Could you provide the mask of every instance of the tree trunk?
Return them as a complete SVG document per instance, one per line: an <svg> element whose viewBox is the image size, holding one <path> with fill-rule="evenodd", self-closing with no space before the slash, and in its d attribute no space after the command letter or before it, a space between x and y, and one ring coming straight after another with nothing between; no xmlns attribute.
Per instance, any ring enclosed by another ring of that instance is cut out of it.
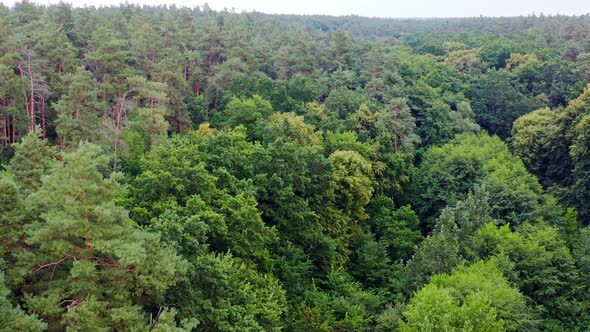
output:
<svg viewBox="0 0 590 332"><path fill-rule="evenodd" d="M11 117L12 119L11 123L12 127L12 143L15 143L16 141L16 127L15 123L16 123L14 116Z"/></svg>
<svg viewBox="0 0 590 332"><path fill-rule="evenodd" d="M10 143L9 140L8 123L8 117L4 116L3 119L3 137L5 137L5 140L3 140L2 145L4 146L9 144Z"/></svg>
<svg viewBox="0 0 590 332"><path fill-rule="evenodd" d="M117 155L118 151L120 126L122 117L122 110L123 106L122 105L117 108L115 119L115 128L114 149L114 162L113 167L114 165L114 170L116 173L117 167Z"/></svg>
<svg viewBox="0 0 590 332"><path fill-rule="evenodd" d="M184 65L183 72L183 76L185 81L188 81L188 60L185 60Z"/></svg>
<svg viewBox="0 0 590 332"><path fill-rule="evenodd" d="M154 143L154 128L155 126L153 113L150 119L150 149L153 149Z"/></svg>
<svg viewBox="0 0 590 332"><path fill-rule="evenodd" d="M29 114L31 122L30 123L29 132L33 132L34 131L36 126L35 119L35 109L34 104L35 106L34 90L35 92L34 85L34 81L32 73L31 64L31 62L30 57L28 63L30 82L30 110L29 108L30 113Z"/></svg>
<svg viewBox="0 0 590 332"><path fill-rule="evenodd" d="M46 121L45 117L46 109L45 96L41 97L41 115L42 127L42 131L43 139L46 139Z"/></svg>
<svg viewBox="0 0 590 332"><path fill-rule="evenodd" d="M3 127L2 126L3 132L3 137L5 137L5 141L4 139L2 143L3 146L8 144L9 139L8 126L8 117L6 114L6 109L7 103L6 98L2 99L2 107L3 105L2 111L2 115L3 115L2 119Z"/></svg>
<svg viewBox="0 0 590 332"><path fill-rule="evenodd" d="M200 88L199 81L197 80L196 79L193 86L194 94L198 97L200 93Z"/></svg>
<svg viewBox="0 0 590 332"><path fill-rule="evenodd" d="M19 72L21 80L22 91L25 104L25 113L28 117L30 113L30 105L31 105L28 99L29 97L27 93L25 84L24 79L24 71L20 66L19 68Z"/></svg>
<svg viewBox="0 0 590 332"><path fill-rule="evenodd" d="M90 235L90 230L87 230L85 237L86 252L87 256L87 261L90 262L92 261L92 245Z"/></svg>

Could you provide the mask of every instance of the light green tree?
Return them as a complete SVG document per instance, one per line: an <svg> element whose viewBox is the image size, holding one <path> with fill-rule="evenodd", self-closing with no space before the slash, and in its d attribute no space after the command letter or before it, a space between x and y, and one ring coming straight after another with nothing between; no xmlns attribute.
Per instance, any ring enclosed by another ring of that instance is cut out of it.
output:
<svg viewBox="0 0 590 332"><path fill-rule="evenodd" d="M400 331L521 331L526 329L530 318L525 298L502 274L495 261L491 260L487 262L479 261L470 266L461 265L450 274L435 275L428 284L415 294L403 313L404 321L400 323Z"/></svg>

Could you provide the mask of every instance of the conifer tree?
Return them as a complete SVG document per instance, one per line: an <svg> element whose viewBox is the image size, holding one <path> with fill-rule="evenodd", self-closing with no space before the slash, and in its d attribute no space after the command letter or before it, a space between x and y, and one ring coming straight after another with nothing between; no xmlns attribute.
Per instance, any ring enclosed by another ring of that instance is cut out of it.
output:
<svg viewBox="0 0 590 332"><path fill-rule="evenodd" d="M102 108L97 99L96 90L96 82L92 77L91 73L80 66L75 73L66 75L65 80L69 87L66 93L54 107L58 115L57 123L57 132L60 138L60 142L63 147L70 148L76 148L81 140L96 143L100 141Z"/></svg>
<svg viewBox="0 0 590 332"><path fill-rule="evenodd" d="M21 255L19 265L30 267L30 272L22 286L28 309L42 317L52 329L101 330L117 329L122 330L133 329L148 323L147 314L143 311L159 304L166 289L175 283L186 270L185 262L159 241L159 236L137 229L125 210L115 205L114 200L121 191L116 172L107 177L102 174L107 170L107 160L98 146L83 142L75 152L63 154L63 161L55 163L39 189L28 198L37 219L27 229L26 243L34 249Z"/></svg>
<svg viewBox="0 0 590 332"><path fill-rule="evenodd" d="M49 146L48 140L41 140L38 133L30 133L19 143L15 144L15 154L6 170L13 175L20 186L23 194L27 195L38 188L41 184L41 177L46 174L57 157L55 149Z"/></svg>

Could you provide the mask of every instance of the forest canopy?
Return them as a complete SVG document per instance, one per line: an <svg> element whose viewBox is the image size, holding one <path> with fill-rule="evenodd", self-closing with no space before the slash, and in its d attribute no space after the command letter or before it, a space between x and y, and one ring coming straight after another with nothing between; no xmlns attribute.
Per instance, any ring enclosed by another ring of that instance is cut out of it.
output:
<svg viewBox="0 0 590 332"><path fill-rule="evenodd" d="M214 11L207 7L146 6L130 5L76 8L64 3L45 6L22 0L11 7L0 6L0 331L583 331L590 323L590 16L526 16L505 18L417 19L276 15L253 12Z"/></svg>

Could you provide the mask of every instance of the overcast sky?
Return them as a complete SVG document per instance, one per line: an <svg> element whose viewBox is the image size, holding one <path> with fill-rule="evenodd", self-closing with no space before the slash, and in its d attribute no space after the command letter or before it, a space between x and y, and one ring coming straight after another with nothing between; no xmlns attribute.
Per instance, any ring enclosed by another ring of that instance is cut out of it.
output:
<svg viewBox="0 0 590 332"><path fill-rule="evenodd" d="M449 17L486 16L512 16L525 15L533 13L558 14L565 14L569 15L590 13L590 0L497 0L493 1L459 0L450 1L446 0L281 0L212 0L208 1L194 0L174 0L170 1L158 0L130 0L126 2L154 5L174 3L179 6L193 7L207 2L211 8L216 10L233 9L239 12L244 11L256 11L268 13L293 14L309 14L344 15L352 14L371 17ZM126 1L116 0L64 0L76 6L95 5L115 5ZM36 2L46 4L59 2L59 0L32 0ZM14 0L0 0L0 1L9 6L14 4Z"/></svg>

